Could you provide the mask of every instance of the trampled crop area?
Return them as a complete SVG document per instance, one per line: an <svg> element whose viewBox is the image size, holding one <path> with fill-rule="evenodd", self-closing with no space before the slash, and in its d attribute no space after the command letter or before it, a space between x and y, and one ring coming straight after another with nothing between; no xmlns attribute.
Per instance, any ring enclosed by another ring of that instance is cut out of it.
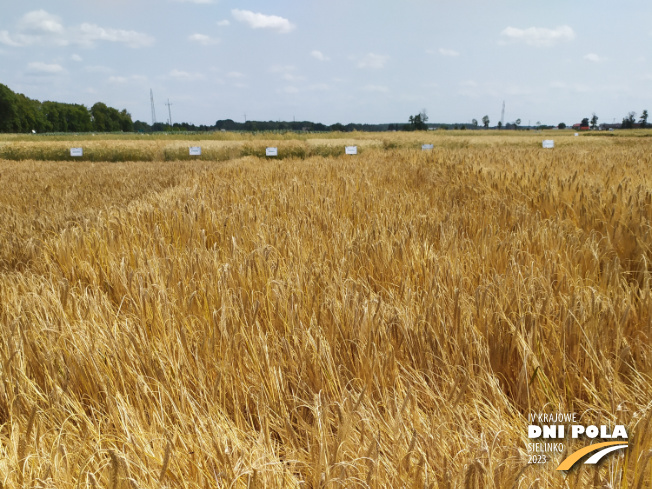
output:
<svg viewBox="0 0 652 489"><path fill-rule="evenodd" d="M264 139L209 141L202 160L181 159L184 147L202 142L129 140L55 141L3 140L0 147L0 205L0 487L114 488L317 487L509 488L582 487L644 488L652 486L652 137L545 136L557 139L555 150L541 149L541 135L477 135L460 133L426 135L434 150L421 152L417 135L352 135L348 140ZM626 426L628 447L595 466L579 464L566 473L554 470L564 457L592 440L575 440L545 463L529 463L528 413L575 412L585 424ZM87 161L65 158L65 146L90 144ZM280 159L263 158L266 143L278 145ZM361 154L346 157L337 146L359 144Z"/></svg>

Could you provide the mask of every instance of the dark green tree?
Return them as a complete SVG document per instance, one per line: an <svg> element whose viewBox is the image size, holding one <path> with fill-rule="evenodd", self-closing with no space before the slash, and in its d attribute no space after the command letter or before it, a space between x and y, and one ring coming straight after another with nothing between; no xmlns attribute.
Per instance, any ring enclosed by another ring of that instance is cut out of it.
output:
<svg viewBox="0 0 652 489"><path fill-rule="evenodd" d="M91 114L93 126L93 130L99 132L110 132L115 129L112 127L111 117L109 113L109 109L104 103L98 102L92 106L91 110Z"/></svg>
<svg viewBox="0 0 652 489"><path fill-rule="evenodd" d="M65 130L61 128L60 114L59 111L59 103L47 101L42 103L43 112L46 119L46 131L51 132L62 132Z"/></svg>
<svg viewBox="0 0 652 489"><path fill-rule="evenodd" d="M594 112L590 121L590 128L593 130L597 129L598 125L598 117Z"/></svg>
<svg viewBox="0 0 652 489"><path fill-rule="evenodd" d="M18 124L18 117L16 96L7 86L0 84L0 131L5 132L14 132Z"/></svg>
<svg viewBox="0 0 652 489"><path fill-rule="evenodd" d="M130 114L124 108L119 114L119 118L120 130L124 132L133 132L134 130L133 122Z"/></svg>
<svg viewBox="0 0 652 489"><path fill-rule="evenodd" d="M643 128L647 128L648 126L647 122L648 116L648 112L647 110L643 110L639 121L640 123L640 127Z"/></svg>
<svg viewBox="0 0 652 489"><path fill-rule="evenodd" d="M490 120L488 115L486 115L482 117L482 121L484 128L488 128L490 123Z"/></svg>
<svg viewBox="0 0 652 489"><path fill-rule="evenodd" d="M426 122L428 121L428 117L426 113L425 109L418 114L414 116L409 116L409 125L405 128L412 131L416 130L427 130L427 126Z"/></svg>
<svg viewBox="0 0 652 489"><path fill-rule="evenodd" d="M22 94L16 94L16 106L18 114L18 124L15 128L15 132L22 132L27 133L33 131L42 132L46 126L46 121L39 101L29 99L29 98Z"/></svg>
<svg viewBox="0 0 652 489"><path fill-rule="evenodd" d="M635 124L635 116L636 116L635 112L629 112L627 116L623 119L621 125L621 129L633 129Z"/></svg>
<svg viewBox="0 0 652 489"><path fill-rule="evenodd" d="M134 130L137 132L145 133L147 132L151 132L151 127L148 123L138 120L134 122Z"/></svg>
<svg viewBox="0 0 652 489"><path fill-rule="evenodd" d="M119 112L116 108L108 107L105 103L97 102L91 109L91 113L93 126L93 130L100 132L115 132L120 131L129 132L133 131L133 123L130 114L125 110Z"/></svg>

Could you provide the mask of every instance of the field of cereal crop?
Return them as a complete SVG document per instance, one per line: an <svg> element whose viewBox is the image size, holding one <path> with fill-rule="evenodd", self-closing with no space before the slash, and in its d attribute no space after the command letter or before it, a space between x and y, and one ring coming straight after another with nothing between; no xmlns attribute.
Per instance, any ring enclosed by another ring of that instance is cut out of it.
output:
<svg viewBox="0 0 652 489"><path fill-rule="evenodd" d="M570 132L438 132L283 136L218 134L202 139L183 137L5 137L0 141L0 375L0 487L214 488L218 487L641 488L652 486L652 139L646 131L575 137ZM628 446L589 471L581 464L566 473L554 470L563 458L592 440L567 440L564 453L548 453L546 463L532 463L528 435L530 413L576 413L583 424L626 426ZM186 147L202 145L202 159L192 161ZM278 146L280 159L264 158L266 145ZM83 145L85 158L74 160L67 148ZM358 156L344 156L343 146L359 145ZM541 149L541 139L555 139L555 150ZM433 151L420 151L421 143L433 143Z"/></svg>

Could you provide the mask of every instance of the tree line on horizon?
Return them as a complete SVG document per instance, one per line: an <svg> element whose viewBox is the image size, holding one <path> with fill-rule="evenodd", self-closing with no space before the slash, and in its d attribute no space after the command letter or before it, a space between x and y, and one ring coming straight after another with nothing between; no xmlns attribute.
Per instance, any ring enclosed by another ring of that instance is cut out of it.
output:
<svg viewBox="0 0 652 489"><path fill-rule="evenodd" d="M357 123L327 125L308 121L254 121L236 122L230 119L219 120L213 125L196 125L185 122L171 124L158 122L151 125L142 121L133 121L127 109L119 110L98 101L90 109L83 105L48 101L42 102L31 99L22 94L13 92L7 85L0 84L0 132L5 133L56 132L138 132L142 133L163 132L203 132L226 131L257 132L345 132L360 131L371 132L394 131L416 131L432 129L491 129L489 116L485 115L482 119L482 127L475 118L470 124L464 123L449 124L441 123L427 123L428 117L425 109L416 115L409 117L408 123L371 124ZM648 111L644 110L637 125L634 112L630 112L623 120L619 128L626 129L650 127L647 123ZM502 121L497 124L496 129L519 129L522 120L518 119L512 123L507 123L503 128ZM598 117L594 114L591 120L584 118L580 127L597 128ZM536 128L543 129L555 127L537 124ZM561 129L567 126L561 122L557 127Z"/></svg>
<svg viewBox="0 0 652 489"><path fill-rule="evenodd" d="M130 114L124 109L120 111L101 102L97 102L90 109L83 105L48 101L43 102L31 99L22 94L14 92L5 85L0 84L0 132L10 133L51 132L130 132L134 131L134 125Z"/></svg>
<svg viewBox="0 0 652 489"><path fill-rule="evenodd" d="M196 125L186 122L170 124L158 122L152 125L138 120L134 122L134 131L145 133L164 131L169 132L179 131L190 132L205 132L224 131L247 132L327 132L338 131L342 132L361 131L372 132L387 131L389 124L372 124L350 123L345 125L340 123L329 125L307 121L256 121L236 122L231 119L217 120L215 125Z"/></svg>

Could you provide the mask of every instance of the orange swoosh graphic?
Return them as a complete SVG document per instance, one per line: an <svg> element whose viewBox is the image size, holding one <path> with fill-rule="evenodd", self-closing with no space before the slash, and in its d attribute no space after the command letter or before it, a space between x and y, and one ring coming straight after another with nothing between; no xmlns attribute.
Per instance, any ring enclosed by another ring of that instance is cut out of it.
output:
<svg viewBox="0 0 652 489"><path fill-rule="evenodd" d="M606 442L595 444L590 445L586 447L575 452L568 457L558 466L556 470L568 470L579 460L586 455L590 453L598 450L605 447L616 445L621 445L625 444L621 441L617 442Z"/></svg>

